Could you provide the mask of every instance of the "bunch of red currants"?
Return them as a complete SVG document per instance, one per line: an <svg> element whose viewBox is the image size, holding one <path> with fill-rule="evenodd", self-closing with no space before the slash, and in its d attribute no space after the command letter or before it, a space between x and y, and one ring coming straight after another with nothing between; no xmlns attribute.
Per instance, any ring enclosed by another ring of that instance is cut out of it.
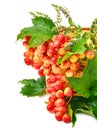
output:
<svg viewBox="0 0 97 130"><path fill-rule="evenodd" d="M87 64L87 60L85 59L92 59L94 56L94 52L90 50L89 50L82 54L72 54L68 59L64 60L62 60L59 64L57 60L62 59L67 52L70 52L70 47L67 46L69 46L71 37L66 35L62 33L61 34L57 34L52 37L52 40L49 40L42 44L36 47L29 47L29 41L31 37L26 35L23 41L23 46L25 46L26 50L24 53L24 61L26 65L30 65L31 66L38 71L39 76L45 76L46 78L46 91L49 95L48 101L47 108L48 111L55 114L55 116L56 120L66 122L64 123L68 123L71 121L71 117L68 109L69 105L69 103L73 95L77 93L71 87L66 78L67 77L81 77L83 73L83 69L85 68Z"/></svg>

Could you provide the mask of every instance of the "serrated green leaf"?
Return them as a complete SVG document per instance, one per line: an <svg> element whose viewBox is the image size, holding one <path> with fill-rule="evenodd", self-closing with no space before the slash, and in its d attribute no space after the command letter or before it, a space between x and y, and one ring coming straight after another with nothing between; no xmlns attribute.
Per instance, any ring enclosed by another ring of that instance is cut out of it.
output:
<svg viewBox="0 0 97 130"><path fill-rule="evenodd" d="M19 82L19 83L23 84L23 87L21 89L21 93L20 91L21 94L29 97L34 96L39 96L44 94L45 92L46 86L45 81L45 77L41 77L36 80L32 79L25 79Z"/></svg>
<svg viewBox="0 0 97 130"><path fill-rule="evenodd" d="M49 39L51 39L53 35L59 33L57 32L56 32L52 29L55 28L55 25L52 20L39 16L38 18L38 16L32 19L33 25L32 27L28 27L21 30L19 34L17 36L17 40L25 38L23 37L26 36L31 36L31 38L29 42L29 46L31 47L35 47L41 44L42 44Z"/></svg>
<svg viewBox="0 0 97 130"><path fill-rule="evenodd" d="M33 27L29 27L25 28L21 30L20 31L20 32L17 36L17 40L22 39L26 36L31 36L32 34Z"/></svg>
<svg viewBox="0 0 97 130"><path fill-rule="evenodd" d="M34 26L39 26L40 24L43 28L43 25L45 29L46 27L46 31L47 30L51 29L52 30L54 26L55 28L55 25L52 20L45 18L41 16L39 17L34 17L36 18L32 19L32 22Z"/></svg>
<svg viewBox="0 0 97 130"><path fill-rule="evenodd" d="M34 79L24 79L18 82L24 85L28 85L28 84L32 85L37 81Z"/></svg>
<svg viewBox="0 0 97 130"><path fill-rule="evenodd" d="M84 70L82 78L77 78L73 77L69 78L67 76L67 80L68 80L70 84L77 93L82 95L83 97L87 97L87 99L90 95L94 95L97 96L97 54L95 54L95 57L91 60L89 60L87 66Z"/></svg>

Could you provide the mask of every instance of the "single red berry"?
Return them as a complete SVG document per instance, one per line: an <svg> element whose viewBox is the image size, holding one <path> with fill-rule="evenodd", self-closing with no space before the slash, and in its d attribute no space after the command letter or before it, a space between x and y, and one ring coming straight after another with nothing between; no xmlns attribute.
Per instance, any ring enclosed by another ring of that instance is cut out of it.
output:
<svg viewBox="0 0 97 130"><path fill-rule="evenodd" d="M36 62L33 63L33 68L37 70L40 69L41 65L40 63Z"/></svg>
<svg viewBox="0 0 97 130"><path fill-rule="evenodd" d="M49 103L47 106L47 110L50 111L52 111L54 108L55 107L54 104Z"/></svg>
<svg viewBox="0 0 97 130"><path fill-rule="evenodd" d="M78 62L75 62L70 64L70 69L73 70L78 70L80 66Z"/></svg>
<svg viewBox="0 0 97 130"><path fill-rule="evenodd" d="M65 99L63 98L58 98L55 102L55 106L64 106L66 103Z"/></svg>
<svg viewBox="0 0 97 130"><path fill-rule="evenodd" d="M64 97L64 92L62 90L58 90L56 93L56 95L59 99L60 98Z"/></svg>
<svg viewBox="0 0 97 130"><path fill-rule="evenodd" d="M50 78L51 82L53 83L57 81L57 76L55 75L51 75Z"/></svg>
<svg viewBox="0 0 97 130"><path fill-rule="evenodd" d="M22 43L24 47L27 47L28 45L28 41L23 41Z"/></svg>
<svg viewBox="0 0 97 130"><path fill-rule="evenodd" d="M89 50L85 52L85 56L88 57L86 58L90 60L93 59L95 54L94 53L92 50Z"/></svg>
<svg viewBox="0 0 97 130"><path fill-rule="evenodd" d="M55 83L55 88L56 90L60 90L63 89L63 82L61 80L57 80Z"/></svg>
<svg viewBox="0 0 97 130"><path fill-rule="evenodd" d="M57 40L55 41L54 42L54 47L57 48L61 48L62 43L60 42L62 41Z"/></svg>
<svg viewBox="0 0 97 130"><path fill-rule="evenodd" d="M39 69L38 72L39 77L40 76L44 76L43 69Z"/></svg>
<svg viewBox="0 0 97 130"><path fill-rule="evenodd" d="M69 114L67 113L65 113L62 118L62 121L66 123L69 123L71 120L71 118Z"/></svg>
<svg viewBox="0 0 97 130"><path fill-rule="evenodd" d="M48 100L49 100L49 103L54 104L56 100L57 99L53 98L50 96Z"/></svg>
<svg viewBox="0 0 97 130"><path fill-rule="evenodd" d="M63 116L63 113L61 112L56 112L55 117L57 121L61 121Z"/></svg>
<svg viewBox="0 0 97 130"><path fill-rule="evenodd" d="M29 41L31 37L30 36L26 36L23 38L27 41Z"/></svg>
<svg viewBox="0 0 97 130"><path fill-rule="evenodd" d="M64 90L64 95L68 97L72 96L73 95L73 91L72 88L68 87L67 86Z"/></svg>
<svg viewBox="0 0 97 130"><path fill-rule="evenodd" d="M63 44L65 42L66 36L63 34L59 34L58 36L58 40L62 42Z"/></svg>
<svg viewBox="0 0 97 130"><path fill-rule="evenodd" d="M32 64L32 60L28 58L24 58L24 61L26 65L31 65Z"/></svg>
<svg viewBox="0 0 97 130"><path fill-rule="evenodd" d="M52 58L51 56L51 60L50 58L52 64L55 64L57 60L57 56L55 54Z"/></svg>

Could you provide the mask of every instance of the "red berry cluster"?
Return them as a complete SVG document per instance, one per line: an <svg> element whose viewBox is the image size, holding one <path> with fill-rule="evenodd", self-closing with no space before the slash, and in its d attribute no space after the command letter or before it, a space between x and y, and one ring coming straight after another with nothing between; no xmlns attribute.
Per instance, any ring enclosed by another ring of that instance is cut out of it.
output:
<svg viewBox="0 0 97 130"><path fill-rule="evenodd" d="M25 37L23 41L23 45L25 46L26 50L24 53L24 61L26 65L31 65L34 69L38 70L39 77L40 76L46 76L46 91L49 95L47 107L47 110L55 114L55 118L59 121L62 121L68 123L72 120L68 111L68 105L72 97L75 93L72 88L68 82L65 77L78 77L82 76L83 69L84 69L87 63L87 58L91 60L94 56L94 52L90 50L89 50L82 54L72 54L67 60L60 62L62 63L56 64L56 63L59 58L63 58L64 55L71 49L67 47L67 50L66 48L69 44L71 37L63 34L57 34L52 37L52 40L49 40L42 44L34 48L30 47L29 49L29 43L30 37L28 36Z"/></svg>

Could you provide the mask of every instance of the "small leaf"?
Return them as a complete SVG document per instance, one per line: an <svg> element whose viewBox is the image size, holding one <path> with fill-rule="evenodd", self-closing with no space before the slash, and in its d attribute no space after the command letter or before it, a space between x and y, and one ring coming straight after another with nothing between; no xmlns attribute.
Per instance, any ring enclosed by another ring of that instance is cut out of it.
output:
<svg viewBox="0 0 97 130"><path fill-rule="evenodd" d="M58 58L56 64L60 64L62 62L62 58Z"/></svg>
<svg viewBox="0 0 97 130"><path fill-rule="evenodd" d="M34 96L39 96L44 94L45 92L46 86L45 81L45 77L41 77L36 80L32 79L25 79L21 81L18 82L24 85L21 89L21 92L20 93L24 95L29 97Z"/></svg>
<svg viewBox="0 0 97 130"><path fill-rule="evenodd" d="M74 126L77 119L74 111L72 111L71 106L72 105L68 104L67 110L69 114L71 117L72 126Z"/></svg>
<svg viewBox="0 0 97 130"><path fill-rule="evenodd" d="M83 53L86 49L84 45L86 44L87 40L87 38L82 38L78 40L78 42L72 45L71 52L73 53L77 52L78 53Z"/></svg>
<svg viewBox="0 0 97 130"><path fill-rule="evenodd" d="M67 52L63 57L62 61L66 60L74 53L68 52Z"/></svg>
<svg viewBox="0 0 97 130"><path fill-rule="evenodd" d="M34 79L24 79L18 82L24 85L28 85L28 84L32 85L37 81Z"/></svg>
<svg viewBox="0 0 97 130"><path fill-rule="evenodd" d="M71 49L71 51L67 52L63 57L62 61L63 61L69 58L71 55L79 53L83 53L86 49L85 46L84 46L87 40L87 38L82 38L80 39L76 42L77 43L72 44Z"/></svg>
<svg viewBox="0 0 97 130"><path fill-rule="evenodd" d="M71 26L75 26L75 25L72 19L71 20L71 16L68 20L69 25Z"/></svg>
<svg viewBox="0 0 97 130"><path fill-rule="evenodd" d="M73 111L72 113L72 125L74 126L77 120L76 115Z"/></svg>

